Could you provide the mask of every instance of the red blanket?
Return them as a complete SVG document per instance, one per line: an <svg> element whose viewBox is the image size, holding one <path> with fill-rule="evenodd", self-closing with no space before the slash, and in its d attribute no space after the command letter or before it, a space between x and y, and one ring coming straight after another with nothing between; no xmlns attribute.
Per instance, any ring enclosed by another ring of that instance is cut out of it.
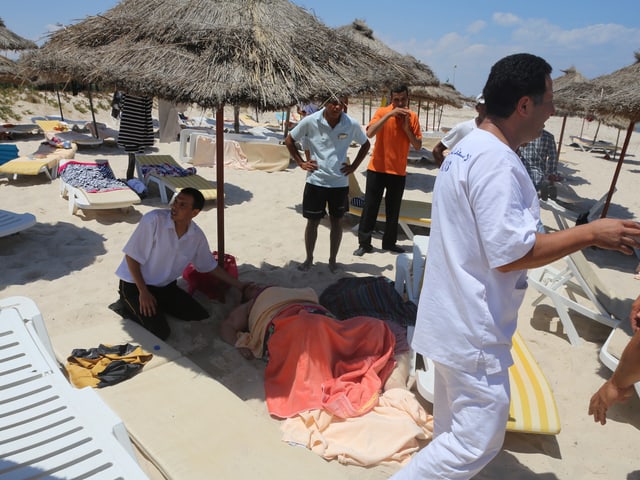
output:
<svg viewBox="0 0 640 480"><path fill-rule="evenodd" d="M395 365L393 354L395 343L394 335L383 321L369 317L356 317L340 322L324 315L310 313L302 309L294 315L289 309L286 316L273 319L275 329L268 342L270 358L265 371L265 389L267 405L270 413L278 417L287 418L311 409L323 409L341 418L357 417L369 411L377 404L380 391Z"/></svg>

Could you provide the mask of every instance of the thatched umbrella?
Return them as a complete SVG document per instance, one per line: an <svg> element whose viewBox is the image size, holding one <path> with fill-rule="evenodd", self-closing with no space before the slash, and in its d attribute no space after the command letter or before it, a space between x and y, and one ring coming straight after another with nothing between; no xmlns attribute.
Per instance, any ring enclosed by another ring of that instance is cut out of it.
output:
<svg viewBox="0 0 640 480"><path fill-rule="evenodd" d="M18 68L16 62L3 56L0 56L0 83L20 83L22 80L19 74Z"/></svg>
<svg viewBox="0 0 640 480"><path fill-rule="evenodd" d="M563 70L562 69L563 75L553 80L553 91L556 92L574 83L588 81L582 74L578 72L574 66L572 66L567 69ZM556 115L562 115L563 119L557 149L557 156L559 159L562 142L566 124L567 116L568 116L576 112L563 110L556 102Z"/></svg>
<svg viewBox="0 0 640 480"><path fill-rule="evenodd" d="M36 43L20 36L8 29L5 25L4 21L0 18L0 50L21 50L36 49L37 47Z"/></svg>
<svg viewBox="0 0 640 480"><path fill-rule="evenodd" d="M435 106L439 106L450 105L456 108L461 108L468 99L452 85L448 83L442 83L435 86L412 86L410 89L412 98L417 98L419 101L418 112L419 114L421 103L424 99L428 102L434 102ZM435 112L433 118L433 127L435 131ZM428 115L425 122L425 126L428 127Z"/></svg>
<svg viewBox="0 0 640 480"><path fill-rule="evenodd" d="M558 92L564 98L564 102L568 103L572 102L579 108L610 124L619 125L623 122L627 125L627 131L602 213L602 218L606 217L611 200L635 124L640 121L640 52L635 52L635 63L609 74L598 77L588 82L574 83Z"/></svg>
<svg viewBox="0 0 640 480"><path fill-rule="evenodd" d="M402 75L411 78L411 74L399 68L378 68L385 60L364 46L355 44L320 22L315 16L286 0L166 0L155 3L150 9L148 0L125 0L102 15L91 17L54 33L40 50L24 58L24 63L30 71L60 79L80 79L86 82L117 85L119 89L136 95L157 96L174 102L193 103L216 110L218 213L218 253L224 254L223 105L252 105L264 110L274 110L326 94L352 94Z"/></svg>
<svg viewBox="0 0 640 480"><path fill-rule="evenodd" d="M435 86L439 85L439 81L432 71L429 66L410 55L404 55L392 49L375 37L372 29L362 20L356 19L350 24L336 28L336 31L350 38L356 43L366 46L387 59L386 65L393 66L399 66L412 72L415 78L411 81L406 83L412 86ZM396 83L403 79L395 78ZM364 122L364 107L363 109L363 124Z"/></svg>

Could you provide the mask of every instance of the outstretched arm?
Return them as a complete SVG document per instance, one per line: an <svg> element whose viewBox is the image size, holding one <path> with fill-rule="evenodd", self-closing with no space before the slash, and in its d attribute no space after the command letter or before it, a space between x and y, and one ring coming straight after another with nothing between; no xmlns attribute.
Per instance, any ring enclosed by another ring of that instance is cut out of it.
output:
<svg viewBox="0 0 640 480"><path fill-rule="evenodd" d="M555 261L576 251L592 245L605 249L616 250L629 255L633 253L633 248L640 248L640 243L635 239L640 239L640 224L633 221L604 218L590 223L551 233L537 234L535 243L531 250L521 258L511 263L497 268L502 272L539 267Z"/></svg>
<svg viewBox="0 0 640 480"><path fill-rule="evenodd" d="M617 368L609 380L604 383L596 393L592 396L589 406L588 414L594 416L594 421L599 422L603 425L606 423L606 414L609 407L616 403L623 402L633 394L633 384L640 381L640 331L635 333L631 340L624 350Z"/></svg>

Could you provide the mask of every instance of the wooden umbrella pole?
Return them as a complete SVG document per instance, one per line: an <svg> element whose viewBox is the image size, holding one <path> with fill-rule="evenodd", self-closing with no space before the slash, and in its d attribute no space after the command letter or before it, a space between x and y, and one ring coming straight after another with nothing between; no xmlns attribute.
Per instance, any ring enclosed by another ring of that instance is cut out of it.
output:
<svg viewBox="0 0 640 480"><path fill-rule="evenodd" d="M58 101L59 109L60 113L61 121L64 121L63 111L62 109L60 95L59 90L56 89L56 92Z"/></svg>
<svg viewBox="0 0 640 480"><path fill-rule="evenodd" d="M94 128L94 135L97 140L99 137L98 130L93 103L92 95L91 90L91 84L89 84L88 87L88 98L92 117L92 121Z"/></svg>
<svg viewBox="0 0 640 480"><path fill-rule="evenodd" d="M224 266L224 262L225 244L224 239L225 235L224 228L224 107L220 105L216 111L216 183L217 195L216 199L217 209L218 250L218 260L220 265Z"/></svg>
<svg viewBox="0 0 640 480"><path fill-rule="evenodd" d="M557 156L558 160L560 158L560 154L562 142L566 124L567 119L567 115L564 115L562 123L561 128L557 149Z"/></svg>
<svg viewBox="0 0 640 480"><path fill-rule="evenodd" d="M634 121L630 121L630 122L621 152L616 167L614 174L602 213L600 218L605 218L607 214L608 210L615 188L617 181L624 159L630 140L631 136L633 132L635 123Z"/></svg>

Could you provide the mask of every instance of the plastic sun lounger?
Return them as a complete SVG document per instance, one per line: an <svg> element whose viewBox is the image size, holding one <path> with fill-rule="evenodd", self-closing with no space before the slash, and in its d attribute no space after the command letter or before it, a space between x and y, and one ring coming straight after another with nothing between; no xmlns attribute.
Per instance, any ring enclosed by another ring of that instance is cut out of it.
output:
<svg viewBox="0 0 640 480"><path fill-rule="evenodd" d="M541 434L558 434L561 428L559 416L554 396L548 381L520 335L517 331L514 336L511 351L514 363L509 369L509 375L511 387L511 400L509 416L506 426L506 431ZM406 293L408 300L418 303L428 247L428 237L415 235L413 254L402 254L397 257L395 287L399 294ZM427 401L434 402L434 362L422 356L424 367L416 368L415 358L412 363L412 370L415 376L417 390ZM413 331L412 327L407 335L411 338Z"/></svg>
<svg viewBox="0 0 640 480"><path fill-rule="evenodd" d="M142 171L142 165L169 165L181 168L171 155L136 155L136 166L138 178L147 185L152 182L157 184L160 192L161 201L168 204L169 200L167 193L167 189L174 194L187 187L192 187L198 189L203 195L206 201L216 200L217 196L217 191L214 185L203 177L197 174L182 177L172 176L163 176L151 173L145 177Z"/></svg>
<svg viewBox="0 0 640 480"><path fill-rule="evenodd" d="M604 153L608 155L614 155L620 151L621 151L621 147L618 147L611 143L606 141L598 140L594 141L594 140L578 136L570 136L571 141L570 146L576 146L585 152L600 152Z"/></svg>
<svg viewBox="0 0 640 480"><path fill-rule="evenodd" d="M69 383L57 364L42 316L33 301L25 297L11 297L0 301L0 416L2 423L0 430L0 478L14 479L23 478L43 478L144 479L148 478L135 459L135 454L123 423L101 399L95 391L89 388L78 390Z"/></svg>
<svg viewBox="0 0 640 480"><path fill-rule="evenodd" d="M616 328L614 328L601 348L599 354L600 361L611 371L615 371L619 363L623 351L633 336L629 322L625 320L620 323ZM640 382L636 382L634 386L636 392L640 397Z"/></svg>
<svg viewBox="0 0 640 480"><path fill-rule="evenodd" d="M36 224L36 220L35 216L29 213L19 214L0 209L0 237L12 235L30 227Z"/></svg>
<svg viewBox="0 0 640 480"><path fill-rule="evenodd" d="M49 140L55 136L57 138L62 141L68 141L76 144L78 147L83 146L93 147L102 145L103 141L101 138L96 138L92 135L74 131L65 131L59 130L63 124L58 120L35 120L36 123L44 133L45 137Z"/></svg>
<svg viewBox="0 0 640 480"><path fill-rule="evenodd" d="M16 158L10 160L0 166L0 174L12 176L14 180L20 175L28 175L32 176L39 175L44 173L50 181L55 179L57 175L58 165L61 160L74 158L77 146L73 145L70 149L57 148L42 143L37 150L32 154L28 156L16 156Z"/></svg>
<svg viewBox="0 0 640 480"><path fill-rule="evenodd" d="M73 215L80 209L85 210L94 210L119 209L126 211L135 204L140 204L140 198L130 187L114 190L95 192L90 192L82 188L74 187L61 179L61 196L68 199L69 209L69 213ZM108 160L96 160L93 165L104 163L108 164Z"/></svg>
<svg viewBox="0 0 640 480"><path fill-rule="evenodd" d="M408 239L414 239L414 234L410 227L415 226L430 228L431 224L431 203L414 200L402 199L398 223ZM349 213L359 217L362 215L363 207L354 201L354 199L361 199L361 205L365 196L353 174L349 176ZM385 206L384 197L381 202L377 218L378 221L386 221Z"/></svg>
<svg viewBox="0 0 640 480"><path fill-rule="evenodd" d="M582 342L568 311L573 311L611 328L615 328L630 310L630 305L625 305L629 302L614 297L607 286L601 282L582 252L578 251L563 258L566 267L559 270L549 265L530 270L528 276L529 284L542 294L533 302L534 306L546 297L550 299L558 313L564 329L572 345L578 345ZM560 229L568 228L566 220L556 212L555 217ZM576 297L581 297L584 301L578 302Z"/></svg>

